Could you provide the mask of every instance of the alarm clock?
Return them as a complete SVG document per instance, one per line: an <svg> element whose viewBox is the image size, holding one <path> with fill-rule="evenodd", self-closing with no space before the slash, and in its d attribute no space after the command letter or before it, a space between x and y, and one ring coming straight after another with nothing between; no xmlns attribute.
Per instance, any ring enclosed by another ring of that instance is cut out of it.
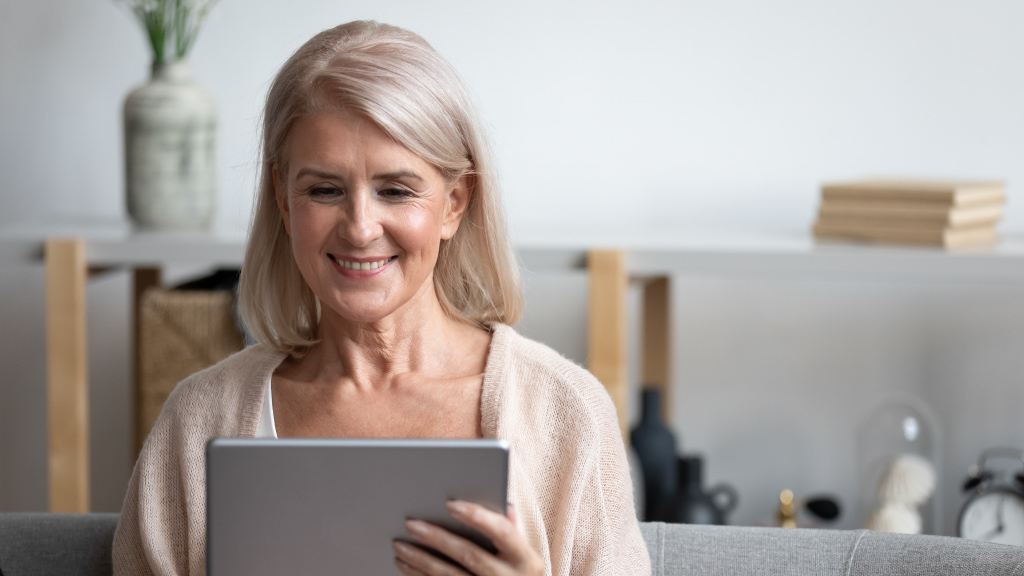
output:
<svg viewBox="0 0 1024 576"><path fill-rule="evenodd" d="M958 524L958 536L969 539L1004 544L1024 546L1024 451L1010 448L996 448L984 451L977 466L973 467L964 485L964 491L969 495L960 513ZM998 459L1015 459L1018 471L1001 474L986 468L987 460Z"/></svg>

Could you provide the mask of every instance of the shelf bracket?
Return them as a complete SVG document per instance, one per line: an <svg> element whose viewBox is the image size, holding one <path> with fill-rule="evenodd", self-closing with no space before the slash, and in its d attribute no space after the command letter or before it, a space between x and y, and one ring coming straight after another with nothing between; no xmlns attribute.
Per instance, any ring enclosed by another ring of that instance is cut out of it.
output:
<svg viewBox="0 0 1024 576"><path fill-rule="evenodd" d="M47 369L49 506L52 513L85 513L89 511L89 458L88 401L85 294L87 271L84 242L80 239L53 239L45 243L47 323Z"/></svg>
<svg viewBox="0 0 1024 576"><path fill-rule="evenodd" d="M621 250L596 250L588 253L587 263L589 275L589 321L588 348L589 369L606 388L616 408L620 429L624 439L628 439L628 390L627 367L626 301L628 280L626 268L626 253Z"/></svg>

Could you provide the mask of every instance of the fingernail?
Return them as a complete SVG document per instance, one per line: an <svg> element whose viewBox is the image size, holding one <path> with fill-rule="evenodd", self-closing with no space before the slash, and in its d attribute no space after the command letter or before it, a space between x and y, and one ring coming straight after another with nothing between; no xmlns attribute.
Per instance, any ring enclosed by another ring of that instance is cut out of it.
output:
<svg viewBox="0 0 1024 576"><path fill-rule="evenodd" d="M458 501L447 501L447 506L451 512L455 514L462 515L466 515L469 510L468 505L462 502Z"/></svg>
<svg viewBox="0 0 1024 576"><path fill-rule="evenodd" d="M393 548L398 555L403 557L408 555L410 551L409 549L409 545L398 541L392 541Z"/></svg>
<svg viewBox="0 0 1024 576"><path fill-rule="evenodd" d="M428 529L425 523L421 521L415 520L407 520L406 523L406 527L408 531L414 534L422 535L427 533Z"/></svg>

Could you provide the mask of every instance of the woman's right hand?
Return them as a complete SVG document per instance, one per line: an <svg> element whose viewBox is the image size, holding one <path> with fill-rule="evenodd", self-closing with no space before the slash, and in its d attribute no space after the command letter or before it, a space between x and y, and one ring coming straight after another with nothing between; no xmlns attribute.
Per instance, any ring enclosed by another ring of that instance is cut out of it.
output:
<svg viewBox="0 0 1024 576"><path fill-rule="evenodd" d="M477 504L459 501L448 502L448 508L454 519L481 532L491 540L497 549L497 554L492 554L474 543L443 528L419 520L410 520L406 524L410 534L415 540L440 552L459 563L464 568L459 568L409 544L397 541L393 543L397 555L395 564L407 576L519 576L542 576L545 571L545 563L516 528L514 514L510 506L508 518Z"/></svg>

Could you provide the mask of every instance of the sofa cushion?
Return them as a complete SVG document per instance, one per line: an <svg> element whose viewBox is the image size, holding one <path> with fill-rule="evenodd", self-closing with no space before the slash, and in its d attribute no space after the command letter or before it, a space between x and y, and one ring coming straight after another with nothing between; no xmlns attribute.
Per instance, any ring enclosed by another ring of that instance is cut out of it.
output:
<svg viewBox="0 0 1024 576"><path fill-rule="evenodd" d="M653 576L669 576L699 574L707 576L720 575L736 576L751 575L767 576L786 575L846 576L847 561L858 540L858 532L826 530L787 530L772 528L757 528L651 523L643 523L641 527L651 557Z"/></svg>
<svg viewBox="0 0 1024 576"><path fill-rule="evenodd" d="M119 516L115 514L60 514L38 513L2 513L0 517L0 576L35 576L50 575L73 576L106 576L112 574L111 559L111 545Z"/></svg>
<svg viewBox="0 0 1024 576"><path fill-rule="evenodd" d="M919 536L866 532L858 549L851 567L850 576L868 576L878 574L890 574L902 576L932 576L989 575L1024 576L1024 547L991 544L951 537Z"/></svg>
<svg viewBox="0 0 1024 576"><path fill-rule="evenodd" d="M819 575L824 576L943 576L947 575L996 576L1024 576L1024 547L1006 546L947 537L880 533L868 531L808 530L772 528L695 526L677 524L643 523L641 527L651 558L653 576L672 576L690 574L733 576Z"/></svg>

